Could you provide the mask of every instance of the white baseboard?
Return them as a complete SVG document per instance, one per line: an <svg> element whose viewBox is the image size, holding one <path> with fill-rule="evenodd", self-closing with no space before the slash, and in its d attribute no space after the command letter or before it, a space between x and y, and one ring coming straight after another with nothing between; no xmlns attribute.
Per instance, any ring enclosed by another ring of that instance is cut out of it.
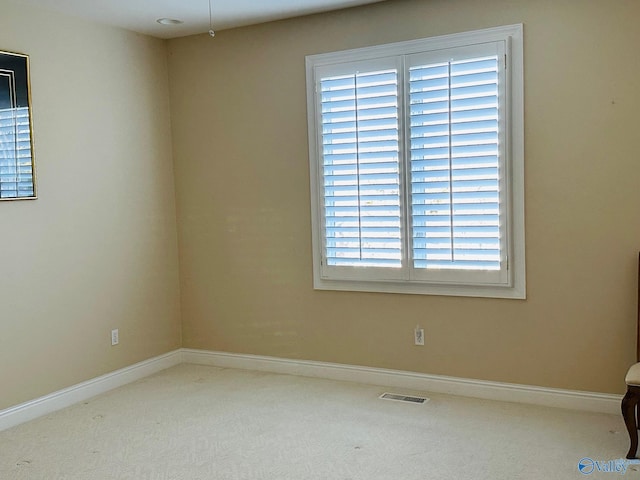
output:
<svg viewBox="0 0 640 480"><path fill-rule="evenodd" d="M39 417L67 407L113 389L182 363L182 354L180 349L160 356L149 359L133 365L72 386L47 395L0 411L0 431L4 430Z"/></svg>
<svg viewBox="0 0 640 480"><path fill-rule="evenodd" d="M530 404L612 414L620 414L621 395L548 388L435 375L386 369L252 355L189 349L179 349L27 402L0 411L0 431L51 413L179 364L187 363L270 372L368 384L477 398Z"/></svg>
<svg viewBox="0 0 640 480"><path fill-rule="evenodd" d="M310 361L251 355L188 349L182 349L183 362L229 368L235 368L354 382L384 386L486 399L530 404L619 415L622 396L618 395L550 388L443 376L385 369Z"/></svg>

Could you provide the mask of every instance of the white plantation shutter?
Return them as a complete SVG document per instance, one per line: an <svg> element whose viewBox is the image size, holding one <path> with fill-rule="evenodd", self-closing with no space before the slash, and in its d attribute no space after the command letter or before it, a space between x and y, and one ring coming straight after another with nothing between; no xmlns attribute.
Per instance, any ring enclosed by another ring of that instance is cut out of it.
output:
<svg viewBox="0 0 640 480"><path fill-rule="evenodd" d="M524 298L524 250L522 80L522 26L515 26L307 57L310 154L314 242L314 286L328 289ZM516 62L509 58L515 50Z"/></svg>
<svg viewBox="0 0 640 480"><path fill-rule="evenodd" d="M29 118L29 111L27 107L0 109L0 198L33 197L34 191L31 144Z"/></svg>
<svg viewBox="0 0 640 480"><path fill-rule="evenodd" d="M325 259L327 266L400 267L402 262L398 114L398 72L391 70L356 72L347 75L331 76L319 79L320 93L322 140L322 161L324 184Z"/></svg>
<svg viewBox="0 0 640 480"><path fill-rule="evenodd" d="M442 53L413 55L407 58L410 137L411 205L412 229L411 241L414 266L417 278L431 278L436 275L467 283L504 281L506 249L504 232L506 224L505 196L501 174L504 170L505 142L501 128L505 111L499 100L504 97L504 50L498 45L491 44L484 46L449 50L446 60L442 60ZM458 276L453 271L463 271ZM430 270L435 273L419 271Z"/></svg>

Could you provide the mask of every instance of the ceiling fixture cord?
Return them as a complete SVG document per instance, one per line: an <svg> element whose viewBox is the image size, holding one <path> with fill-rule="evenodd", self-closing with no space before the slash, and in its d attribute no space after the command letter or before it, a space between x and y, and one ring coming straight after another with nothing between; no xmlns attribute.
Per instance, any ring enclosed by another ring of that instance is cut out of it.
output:
<svg viewBox="0 0 640 480"><path fill-rule="evenodd" d="M211 0L208 0L209 12L209 34L212 38L215 37L215 31L213 30L212 19L212 11Z"/></svg>

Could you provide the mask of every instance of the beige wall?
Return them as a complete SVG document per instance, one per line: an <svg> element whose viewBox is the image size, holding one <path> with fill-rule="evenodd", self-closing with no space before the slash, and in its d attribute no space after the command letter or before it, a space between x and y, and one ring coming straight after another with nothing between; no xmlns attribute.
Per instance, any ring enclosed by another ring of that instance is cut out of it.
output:
<svg viewBox="0 0 640 480"><path fill-rule="evenodd" d="M221 32L213 40L205 35L169 41L169 67L180 248L184 347L190 347L373 366L499 381L606 392L622 392L625 368L634 361L637 250L640 246L640 162L637 145L640 105L639 2L620 0L409 0L385 2L366 7ZM311 54L521 22L525 24L526 222L528 297L527 301L315 291L312 285L304 56ZM412 331L417 322L426 329L426 347L412 345Z"/></svg>
<svg viewBox="0 0 640 480"><path fill-rule="evenodd" d="M37 10L4 1L0 18L0 49L30 54L39 200L0 203L0 409L33 398L179 347L181 343L174 187L171 150L166 45L162 41ZM120 328L120 346L110 346L110 329Z"/></svg>
<svg viewBox="0 0 640 480"><path fill-rule="evenodd" d="M0 203L0 410L181 346L382 367L500 381L620 393L624 371L634 359L636 263L640 234L640 169L635 142L640 105L638 56L640 5L636 0L517 1L513 0L406 0L221 32L213 40L205 35L169 41L168 67L165 42L4 1L0 23L0 49L30 53L39 200ZM524 301L317 291L312 290L304 55L520 22L525 23L526 203L528 300ZM418 322L426 329L427 346L412 346L412 330ZM177 249L172 151L181 249ZM109 346L110 329L120 328L121 345ZM180 288L184 337L181 341Z"/></svg>

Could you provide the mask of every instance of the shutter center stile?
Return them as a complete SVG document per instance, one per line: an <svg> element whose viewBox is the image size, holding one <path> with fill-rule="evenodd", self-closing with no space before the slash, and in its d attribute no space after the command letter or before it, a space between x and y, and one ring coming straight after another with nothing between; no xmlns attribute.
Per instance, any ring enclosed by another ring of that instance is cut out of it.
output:
<svg viewBox="0 0 640 480"><path fill-rule="evenodd" d="M358 100L358 71L354 75L354 98L355 120L355 137L356 173L357 195L357 207L358 229L359 259L363 260L363 250L362 211L361 181L360 164L360 138L359 134L360 126L360 120Z"/></svg>
<svg viewBox="0 0 640 480"><path fill-rule="evenodd" d="M447 63L448 74L447 72L448 86L447 92L448 96L447 102L448 110L448 164L449 182L448 186L449 194L449 214L450 240L450 261L453 262L455 249L454 242L454 237L453 214L454 210L453 185L452 145L452 98L451 87L452 89L451 80L451 62Z"/></svg>

